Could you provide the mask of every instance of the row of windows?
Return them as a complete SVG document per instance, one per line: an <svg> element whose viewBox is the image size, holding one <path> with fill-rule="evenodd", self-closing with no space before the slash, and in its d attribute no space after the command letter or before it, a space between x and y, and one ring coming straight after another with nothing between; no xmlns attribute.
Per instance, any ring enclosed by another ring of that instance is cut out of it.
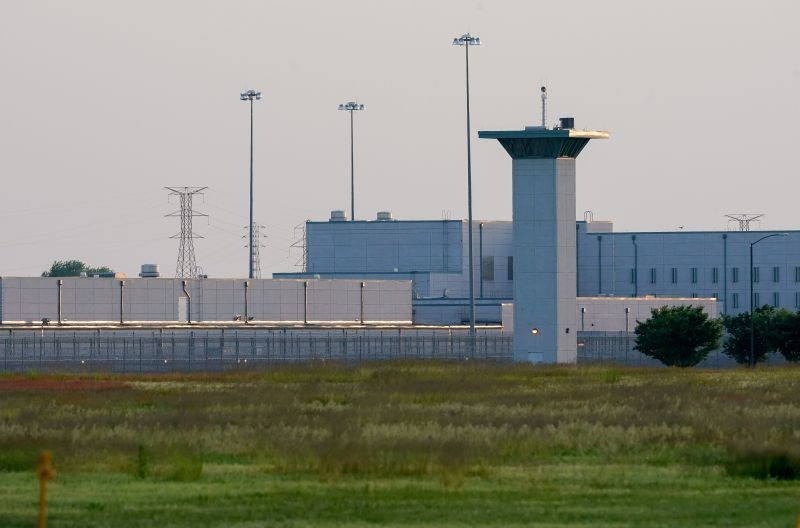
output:
<svg viewBox="0 0 800 528"><path fill-rule="evenodd" d="M494 263L494 256L483 256L481 263L481 276L482 280L495 280ZM513 256L507 256L507 280L513 280ZM718 266L711 268L711 283L716 284L720 283L719 270ZM698 284L698 267L692 267L690 270L690 280L692 284ZM678 268L672 267L670 271L671 284L677 284L679 279ZM738 283L740 278L738 267L731 267L731 283ZM776 283L780 282L780 267L776 266L772 268L772 282ZM649 278L651 284L657 284L657 268L650 268L650 274ZM754 267L752 276L755 283L760 282L760 267ZM637 282L637 269L631 269L630 280L632 284ZM794 268L794 282L800 282L800 266Z"/></svg>
<svg viewBox="0 0 800 528"><path fill-rule="evenodd" d="M747 302L748 296L747 294L733 293L731 295L731 304L734 309L746 306L740 305L740 298ZM763 306L765 303L759 292L753 292L753 304L757 307ZM779 307L781 298L779 292L773 292L771 298L771 304L775 307ZM795 292L794 299L794 307L800 309L800 292ZM720 299L719 294L715 292L709 297L716 299ZM699 298L699 293L692 293L691 298Z"/></svg>
<svg viewBox="0 0 800 528"><path fill-rule="evenodd" d="M753 292L753 304L755 307L759 307L763 305L761 296L759 292ZM773 292L771 301L772 306L776 307L780 306L780 292ZM736 293L732 293L732 308L740 308L740 294ZM800 292L795 292L794 301L794 308L800 308ZM746 299L747 295L742 296Z"/></svg>
<svg viewBox="0 0 800 528"><path fill-rule="evenodd" d="M781 268L777 266L772 268L772 282L776 283L780 282L781 272ZM677 284L679 280L678 268L673 267L670 271L670 283ZM731 267L731 283L738 283L740 278L738 267ZM711 269L711 282L715 284L719 283L719 268L715 267ZM698 268L692 267L690 270L690 281L694 284L698 283ZM657 268L650 268L649 279L651 284L657 284ZM760 282L760 267L754 267L752 271L753 282L757 283ZM795 282L800 282L800 267L794 267L794 276ZM631 268L631 283L637 282L637 271Z"/></svg>

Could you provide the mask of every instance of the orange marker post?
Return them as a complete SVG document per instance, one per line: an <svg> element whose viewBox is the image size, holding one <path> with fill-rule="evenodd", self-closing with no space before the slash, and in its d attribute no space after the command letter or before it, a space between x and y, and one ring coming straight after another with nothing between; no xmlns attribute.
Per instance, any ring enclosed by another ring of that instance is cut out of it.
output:
<svg viewBox="0 0 800 528"><path fill-rule="evenodd" d="M47 506L47 483L55 477L55 472L52 466L52 454L48 451L43 451L39 457L36 472L40 482L39 491L39 505L38 528L45 528L46 524Z"/></svg>

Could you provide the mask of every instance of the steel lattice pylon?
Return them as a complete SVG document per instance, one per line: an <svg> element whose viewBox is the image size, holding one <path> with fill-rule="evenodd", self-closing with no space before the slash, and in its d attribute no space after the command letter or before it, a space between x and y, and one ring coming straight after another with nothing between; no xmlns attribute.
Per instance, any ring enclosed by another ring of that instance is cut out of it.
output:
<svg viewBox="0 0 800 528"><path fill-rule="evenodd" d="M195 252L193 242L193 238L204 238L195 234L192 229L192 219L196 216L209 216L193 210L192 204L193 196L201 193L208 187L164 187L171 192L168 196L179 196L180 209L164 216L169 217L180 216L181 232L169 238L180 238L175 275L176 278L195 278L199 276L199 268L196 264Z"/></svg>
<svg viewBox="0 0 800 528"><path fill-rule="evenodd" d="M264 226L254 222L250 231L252 233L253 249L250 253L251 259L251 268L253 271L253 278L261 279L260 254L261 241L262 237L261 230ZM249 248L251 244L246 244L244 248ZM247 234L242 237L247 239Z"/></svg>

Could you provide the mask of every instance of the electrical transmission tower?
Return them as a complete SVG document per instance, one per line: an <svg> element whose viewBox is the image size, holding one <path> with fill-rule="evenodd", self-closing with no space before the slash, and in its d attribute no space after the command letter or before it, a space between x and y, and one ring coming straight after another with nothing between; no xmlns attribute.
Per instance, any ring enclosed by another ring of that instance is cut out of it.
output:
<svg viewBox="0 0 800 528"><path fill-rule="evenodd" d="M180 217L180 234L174 235L170 238L180 238L175 275L176 278L195 278L200 275L199 268L196 263L193 239L203 237L195 234L192 229L192 219L196 216L209 216L193 210L192 201L194 196L202 193L208 187L165 187L166 190L170 191L169 196L179 196L180 210L166 215L164 217Z"/></svg>
<svg viewBox="0 0 800 528"><path fill-rule="evenodd" d="M261 279L260 254L260 247L264 246L261 242L262 235L261 229L266 227L253 222L251 234L252 232L253 246L253 251L250 252L251 258L251 268L253 271L253 278ZM248 235L243 235L242 238L248 238ZM250 244L246 244L244 247L249 248ZM246 225L244 229L247 229Z"/></svg>
<svg viewBox="0 0 800 528"><path fill-rule="evenodd" d="M765 214L748 214L726 214L725 216L730 219L728 221L730 231L730 223L738 223L738 231L750 231L750 226L751 222L760 222L760 220Z"/></svg>
<svg viewBox="0 0 800 528"><path fill-rule="evenodd" d="M302 252L301 257L295 262L295 266L300 267L302 272L307 272L307 255L306 232L306 223L302 223L294 227L293 239L297 239L290 245L290 248L301 248Z"/></svg>

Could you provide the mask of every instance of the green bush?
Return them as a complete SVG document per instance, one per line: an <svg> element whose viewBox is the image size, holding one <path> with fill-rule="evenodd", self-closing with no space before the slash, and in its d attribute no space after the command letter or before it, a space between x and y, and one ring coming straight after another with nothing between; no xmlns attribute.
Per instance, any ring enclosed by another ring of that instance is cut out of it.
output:
<svg viewBox="0 0 800 528"><path fill-rule="evenodd" d="M772 324L772 337L774 348L782 354L787 361L794 362L800 361L800 313L794 313L784 310L779 310L775 315Z"/></svg>
<svg viewBox="0 0 800 528"><path fill-rule="evenodd" d="M636 349L646 355L657 359L666 365L684 367L694 366L705 358L718 344L723 329L719 321L710 319L701 307L687 306L679 306L671 307L665 306L651 310L651 318L642 322L638 321L635 329L636 337Z"/></svg>
<svg viewBox="0 0 800 528"><path fill-rule="evenodd" d="M724 344L724 353L741 364L748 364L750 359L751 327L751 317L749 311L735 316L723 316L723 324L727 333L727 337ZM768 354L774 351L777 345L774 330L774 322L777 314L784 311L776 311L774 307L767 305L754 309L753 321L754 347L753 351L754 361L757 363L765 360Z"/></svg>

